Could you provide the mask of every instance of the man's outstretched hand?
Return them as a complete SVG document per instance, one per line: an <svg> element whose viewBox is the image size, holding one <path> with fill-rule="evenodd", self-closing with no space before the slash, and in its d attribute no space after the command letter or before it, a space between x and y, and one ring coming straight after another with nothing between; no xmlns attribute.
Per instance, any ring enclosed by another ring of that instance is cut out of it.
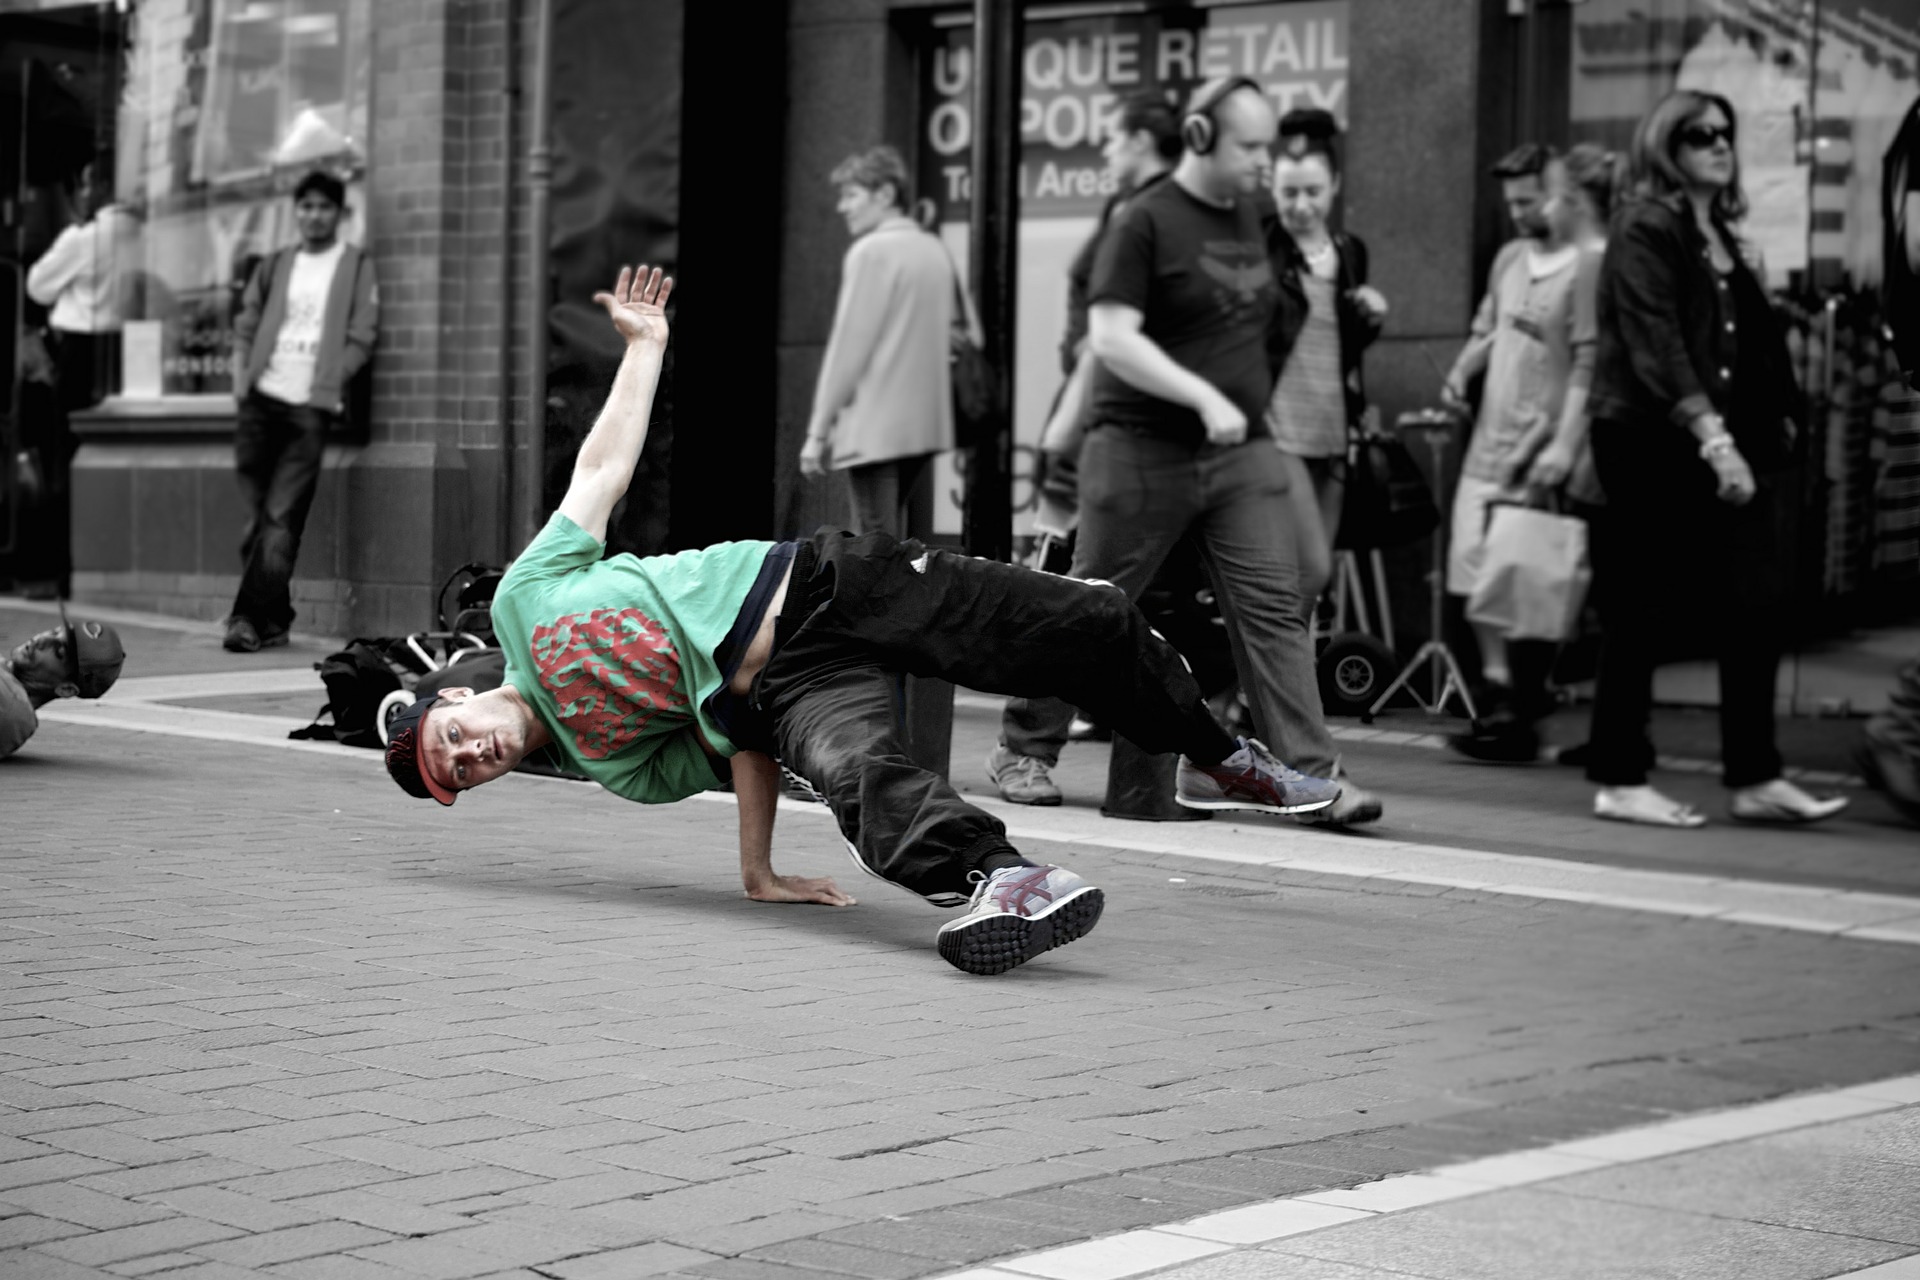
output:
<svg viewBox="0 0 1920 1280"><path fill-rule="evenodd" d="M592 300L606 309L615 327L629 345L646 342L664 350L669 334L665 306L674 285L672 277L664 276L659 269L642 264L635 268L622 268L612 292L597 292Z"/></svg>
<svg viewBox="0 0 1920 1280"><path fill-rule="evenodd" d="M752 900L766 902L816 904L838 906L856 905L856 899L840 890L831 878L813 878L775 874L769 880L747 887L746 894Z"/></svg>

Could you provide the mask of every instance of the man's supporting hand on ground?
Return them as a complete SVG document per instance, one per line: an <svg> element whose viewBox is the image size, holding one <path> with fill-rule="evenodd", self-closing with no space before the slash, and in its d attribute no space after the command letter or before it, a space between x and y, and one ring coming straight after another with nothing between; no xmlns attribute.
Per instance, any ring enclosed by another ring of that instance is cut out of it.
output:
<svg viewBox="0 0 1920 1280"><path fill-rule="evenodd" d="M755 901L850 906L857 900L840 890L832 879L786 876L776 873L771 866L771 839L782 783L781 766L773 758L757 751L741 750L732 759L734 787L739 809L741 876L746 895Z"/></svg>

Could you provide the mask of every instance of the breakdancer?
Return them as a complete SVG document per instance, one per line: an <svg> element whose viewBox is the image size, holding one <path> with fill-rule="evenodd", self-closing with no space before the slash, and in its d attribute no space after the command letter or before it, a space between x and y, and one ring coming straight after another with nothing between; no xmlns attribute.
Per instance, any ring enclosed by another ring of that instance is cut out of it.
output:
<svg viewBox="0 0 1920 1280"><path fill-rule="evenodd" d="M828 804L859 866L938 905L969 908L937 932L939 954L967 973L996 974L1090 932L1103 910L1103 891L1062 867L1032 864L1010 845L1001 821L962 800L941 776L917 765L900 745L893 690L900 673L941 678L995 695L1062 697L1151 752L1182 752L1176 795L1189 807L1299 813L1330 805L1340 786L1290 770L1255 740L1231 738L1212 717L1183 660L1117 589L925 547L917 541L823 530L805 542L732 542L667 556L604 555L607 519L629 485L642 449L668 334L669 277L641 265L595 297L627 344L607 402L579 451L566 498L496 588L491 623L506 656L506 683L485 693L455 686L413 703L392 723L386 768L407 794L447 805L549 743L569 765L620 796L649 804L675 801L731 780L738 800L742 883L753 900L850 905L855 901L830 879L777 875L770 859L782 764Z"/></svg>

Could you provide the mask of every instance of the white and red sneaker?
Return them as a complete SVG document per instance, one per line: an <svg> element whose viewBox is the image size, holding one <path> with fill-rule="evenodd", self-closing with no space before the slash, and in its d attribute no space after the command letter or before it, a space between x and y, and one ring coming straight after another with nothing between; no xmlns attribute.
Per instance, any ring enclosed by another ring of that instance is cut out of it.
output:
<svg viewBox="0 0 1920 1280"><path fill-rule="evenodd" d="M1327 808L1341 796L1341 782L1303 774L1283 763L1255 738L1240 738L1241 749L1216 765L1200 766L1182 756L1176 772L1176 801L1185 807L1210 810L1253 810L1281 814L1305 813Z"/></svg>
<svg viewBox="0 0 1920 1280"><path fill-rule="evenodd" d="M1001 973L1055 947L1066 945L1093 930L1105 905L1103 891L1067 869L1049 865L1005 867L990 874L972 873L978 879L965 915L940 927L935 943L943 959L966 972L984 975Z"/></svg>

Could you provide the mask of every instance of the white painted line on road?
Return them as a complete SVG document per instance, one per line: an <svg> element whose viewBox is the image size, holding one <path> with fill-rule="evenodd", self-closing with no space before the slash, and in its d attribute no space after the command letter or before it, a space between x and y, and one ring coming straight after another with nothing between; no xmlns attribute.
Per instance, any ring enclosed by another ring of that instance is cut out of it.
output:
<svg viewBox="0 0 1920 1280"><path fill-rule="evenodd" d="M1000 1269L1022 1275L1044 1277L1048 1280L1115 1280L1221 1253L1231 1247L1231 1243L1202 1240L1145 1229L1084 1243L1063 1247L996 1264Z"/></svg>
<svg viewBox="0 0 1920 1280"><path fill-rule="evenodd" d="M1146 836L1139 825L1072 808L1040 809L976 795L969 800L1003 819L1013 839L1037 839L1316 874L1424 885L1826 934L1858 940L1920 945L1920 898L1696 874L1630 869L1585 862L1430 845L1302 828L1288 830L1220 818L1204 824L1161 824Z"/></svg>
<svg viewBox="0 0 1920 1280"><path fill-rule="evenodd" d="M1169 1234L1190 1235L1213 1241L1235 1244L1255 1244L1378 1215L1364 1209L1344 1207L1300 1198L1273 1202L1213 1213L1179 1224L1157 1228Z"/></svg>
<svg viewBox="0 0 1920 1280"><path fill-rule="evenodd" d="M186 634L218 637L223 634L225 624L215 621L201 621L173 616L78 602L69 602L68 607L70 614L105 622L118 627L135 627ZM51 617L59 617L59 606L57 601L36 601L15 597L0 598L0 605L8 609L42 614ZM312 637L322 643L330 643L320 637Z"/></svg>
<svg viewBox="0 0 1920 1280"><path fill-rule="evenodd" d="M1841 1273L1834 1280L1920 1280L1920 1253L1849 1273Z"/></svg>
<svg viewBox="0 0 1920 1280"><path fill-rule="evenodd" d="M972 795L970 801L1003 818L1013 839L1078 844L1216 863L1393 883L1415 884L1828 935L1859 941L1920 946L1920 898L1675 872L1629 869L1584 862L1423 844L1298 827L1248 824L1221 817L1207 823L1161 824L1144 833L1141 824L1109 819L1087 809L1014 806L993 797ZM343 757L378 762L379 754L332 743L287 740L288 723L269 717L143 701L74 701L51 703L39 711L43 721L148 732L251 746L266 746L338 753ZM782 810L829 819L821 805L782 799ZM708 791L695 799L732 805L732 794ZM157 685L171 696L196 696L199 690ZM265 671L250 673L264 681L281 677ZM550 781L515 773L512 779Z"/></svg>
<svg viewBox="0 0 1920 1280"><path fill-rule="evenodd" d="M1343 724L1328 724L1328 732L1335 740L1403 746L1419 749L1445 749L1447 734L1407 731ZM1789 766L1782 768L1783 777L1816 786L1834 786L1862 789L1867 785L1864 778L1851 774ZM1682 772L1706 774L1719 773L1719 761L1661 755L1656 758L1657 767ZM1000 713L1006 704L1004 699L957 690L953 701L956 707Z"/></svg>
<svg viewBox="0 0 1920 1280"><path fill-rule="evenodd" d="M313 664L298 666L211 673L121 678L99 702L103 705L112 706L129 702L155 702L175 699L311 691L324 697L325 687Z"/></svg>
<svg viewBox="0 0 1920 1280"><path fill-rule="evenodd" d="M1130 1280L1195 1258L1318 1231L1336 1231L1353 1224L1440 1203L1530 1186L1605 1168L1616 1168L1674 1155L1920 1104L1920 1073L1698 1115L1382 1179L1347 1189L1309 1193L1212 1213L1186 1220L1004 1260L943 1276L939 1280L1009 1280L1013 1277L1046 1277L1050 1280ZM1898 1270L1920 1259L1906 1259L1851 1274L1882 1280L1920 1280L1920 1267ZM1183 1238L1207 1252L1177 1255L1164 1241Z"/></svg>

